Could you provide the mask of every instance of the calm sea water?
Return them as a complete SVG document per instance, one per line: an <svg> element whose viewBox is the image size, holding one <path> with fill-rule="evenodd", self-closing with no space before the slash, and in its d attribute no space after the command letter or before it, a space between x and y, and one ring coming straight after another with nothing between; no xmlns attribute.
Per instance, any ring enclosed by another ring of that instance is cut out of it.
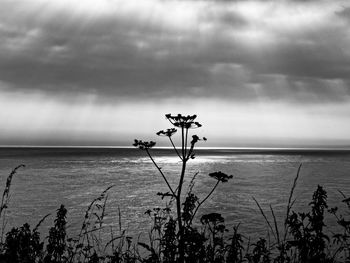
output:
<svg viewBox="0 0 350 263"><path fill-rule="evenodd" d="M136 149L107 148L0 148L0 182L2 191L7 177L13 167L25 163L25 168L20 169L13 180L8 221L8 226L19 226L26 222L35 225L45 214L52 213L43 226L44 230L53 223L55 211L62 203L68 208L69 229L73 234L79 229L86 209L90 202L109 186L114 185L110 192L107 204L107 214L106 223L111 226L118 226L118 206L121 211L123 227L131 232L147 232L151 222L144 213L147 209L164 205L165 201L160 199L155 193L167 190L161 177L145 153ZM229 227L240 222L240 228L248 234L263 233L266 229L263 219L252 197L256 198L270 217L269 204L273 207L278 219L282 222L291 186L299 165L303 163L295 194L296 199L295 210L305 210L318 184L322 185L327 191L330 205L341 205L341 196L338 189L350 196L350 151L270 151L198 150L196 159L188 163L187 182L194 173L199 172L194 190L199 197L205 197L215 182L207 173L221 171L234 175L233 180L219 186L213 196L198 213L219 212L223 214ZM169 150L153 150L156 160L168 176L171 183L175 184L179 178L180 164L179 159ZM335 224L330 217L329 224Z"/></svg>

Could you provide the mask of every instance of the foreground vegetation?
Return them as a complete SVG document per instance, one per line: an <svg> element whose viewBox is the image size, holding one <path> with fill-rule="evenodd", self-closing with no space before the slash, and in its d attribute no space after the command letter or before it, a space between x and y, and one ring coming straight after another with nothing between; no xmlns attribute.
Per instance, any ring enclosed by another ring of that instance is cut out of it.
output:
<svg viewBox="0 0 350 263"><path fill-rule="evenodd" d="M197 115L187 116L167 114L166 117L174 127L166 130L159 131L157 135L167 137L181 163L179 181L175 186L170 183L167 176L153 158L151 149L156 145L154 141L135 140L134 145L148 155L168 188L167 192L157 193L160 198L167 200L167 206L152 208L144 212L150 217L152 224L148 242L130 236L122 229L120 221L116 222L118 233L112 233L109 239L102 237L101 233L105 226L106 203L111 186L104 191L90 203L86 210L80 231L75 237L69 236L66 230L67 222L66 217L67 211L63 204L59 207L53 225L49 230L47 237L43 238L38 230L47 215L32 229L27 223L20 227L14 227L5 234L10 189L13 176L23 165L16 167L8 176L2 197L0 208L1 231L0 252L0 262L34 262L53 263L66 262L143 262L147 263L194 262L240 262L263 263L276 262L280 263L297 262L350 262L350 200L342 192L345 211L341 213L336 207L330 208L327 204L327 193L321 186L317 187L311 198L308 212L298 213L293 210L294 199L293 195L301 169L300 165L295 179L292 185L283 222L278 223L273 210L270 206L271 219L270 221L256 199L255 201L265 223L267 235L253 240L241 233L238 224L229 230L219 210L208 214L200 215L198 210L215 191L219 184L228 182L233 177L220 171L208 174L214 181L212 190L201 201L195 193L196 174L192 175L188 185L185 184L187 162L195 158L195 147L198 142L207 139L189 134L190 130L201 127L201 124L195 121ZM325 216L327 212L336 218L338 229L335 233L326 227ZM180 148L176 147L172 137L180 129ZM200 225L192 224L195 218L199 219Z"/></svg>

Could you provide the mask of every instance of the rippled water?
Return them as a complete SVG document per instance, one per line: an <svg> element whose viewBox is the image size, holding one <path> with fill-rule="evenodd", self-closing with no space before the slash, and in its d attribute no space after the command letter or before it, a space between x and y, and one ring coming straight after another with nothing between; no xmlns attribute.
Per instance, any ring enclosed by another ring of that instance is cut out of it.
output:
<svg viewBox="0 0 350 263"><path fill-rule="evenodd" d="M150 221L144 213L147 209L165 205L155 193L167 190L159 174L144 152L135 149L59 148L0 148L0 161L1 191L12 168L22 163L27 166L19 170L13 180L8 225L17 226L27 222L34 226L46 213L53 213L63 203L69 210L68 218L71 231L75 232L79 229L85 210L91 201L110 185L115 185L110 191L107 207L107 224L118 224L118 206L121 211L123 227L136 232L148 230ZM295 194L297 201L294 209L305 210L318 184L322 185L327 190L330 205L339 204L341 199L338 189L350 195L350 151L287 151L261 152L252 150L248 152L228 150L198 150L196 159L189 162L187 181L194 173L199 172L194 190L199 197L204 197L215 182L212 178L208 177L208 172L221 171L234 175L233 180L219 186L213 197L209 200L200 212L222 212L228 225L241 223L241 227L247 234L264 233L266 228L262 217L252 197L256 198L269 215L268 208L272 206L281 223L291 186L299 165L303 163ZM178 180L180 165L178 158L170 150L154 150L155 159L174 185ZM49 217L43 227L52 224L53 217Z"/></svg>

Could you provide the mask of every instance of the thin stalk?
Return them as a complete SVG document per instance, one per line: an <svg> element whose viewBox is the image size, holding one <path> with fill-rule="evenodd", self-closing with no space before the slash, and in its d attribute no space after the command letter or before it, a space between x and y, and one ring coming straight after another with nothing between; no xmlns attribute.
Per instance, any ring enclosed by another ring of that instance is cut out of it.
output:
<svg viewBox="0 0 350 263"><path fill-rule="evenodd" d="M277 223L276 217L273 210L272 206L270 204L270 210L274 221L274 225L276 233L278 245L280 245L280 238L279 231Z"/></svg>
<svg viewBox="0 0 350 263"><path fill-rule="evenodd" d="M178 191L177 195L180 201L180 206L181 204L181 194L184 178L186 169L186 165L187 161L186 155L187 139L188 129L186 129L186 137L184 131L184 127L182 127L182 168L179 182L178 187Z"/></svg>
<svg viewBox="0 0 350 263"><path fill-rule="evenodd" d="M150 153L149 152L148 148L147 150L146 148L146 152L153 163L159 172L161 174L169 189L174 196L176 196L176 195L172 188L161 169L154 160Z"/></svg>
<svg viewBox="0 0 350 263"><path fill-rule="evenodd" d="M260 212L263 216L267 224L271 230L272 233L276 240L277 240L277 238L271 225L264 212L257 200L253 197L252 197L255 202L257 205L260 211Z"/></svg>
<svg viewBox="0 0 350 263"><path fill-rule="evenodd" d="M184 231L182 223L181 204L181 193L183 182L184 177L186 168L186 160L183 160L183 164L181 174L178 190L176 198L177 212L177 216L179 231L179 262L182 263L184 262Z"/></svg>
<svg viewBox="0 0 350 263"><path fill-rule="evenodd" d="M296 200L292 201L292 196L293 198L294 191L296 187L297 181L299 177L302 164L300 164L298 168L296 177L294 179L293 183L289 197L287 205L287 209L286 216L284 224L284 239L283 239L285 242L287 235L287 223L290 211L295 201Z"/></svg>
<svg viewBox="0 0 350 263"><path fill-rule="evenodd" d="M169 139L176 153L181 160L182 160L182 158L175 145L173 141L169 135Z"/></svg>
<svg viewBox="0 0 350 263"><path fill-rule="evenodd" d="M185 154L184 149L185 151L184 135L184 127L181 127L182 138L181 142L182 156L184 162L185 159Z"/></svg>
<svg viewBox="0 0 350 263"><path fill-rule="evenodd" d="M181 141L182 149L182 166L180 178L178 186L178 189L176 197L177 217L178 224L179 230L179 263L183 263L184 261L184 231L182 223L181 204L181 193L185 174L187 158L186 160L185 144L185 140L184 127L182 127L182 143Z"/></svg>
<svg viewBox="0 0 350 263"><path fill-rule="evenodd" d="M187 152L187 145L188 141L187 143L188 137L188 128L186 128L185 141L185 145L184 158L186 158Z"/></svg>
<svg viewBox="0 0 350 263"><path fill-rule="evenodd" d="M33 232L37 231L40 226L48 216L52 215L50 213L46 215L38 222L38 223L33 230Z"/></svg>
<svg viewBox="0 0 350 263"><path fill-rule="evenodd" d="M194 150L194 144L191 144L191 146L186 157L187 161L189 159L192 154Z"/></svg>
<svg viewBox="0 0 350 263"><path fill-rule="evenodd" d="M345 202L348 208L350 209L350 201L348 197L340 190L337 191L343 196L344 200L341 202Z"/></svg>
<svg viewBox="0 0 350 263"><path fill-rule="evenodd" d="M118 216L119 230L120 234L122 231L122 224L121 211L119 205L118 207Z"/></svg>
<svg viewBox="0 0 350 263"><path fill-rule="evenodd" d="M2 196L0 207L0 218L2 218L1 237L0 239L2 244L7 221L6 218L6 210L7 210L10 197L9 197L12 180L13 177L16 173L19 168L24 167L26 166L22 164L20 165L19 165L12 170L10 174L7 178L6 183Z"/></svg>
<svg viewBox="0 0 350 263"><path fill-rule="evenodd" d="M196 172L193 176L189 184L188 188L187 193L191 193L195 184L195 180L196 176L200 173L198 172Z"/></svg>
<svg viewBox="0 0 350 263"><path fill-rule="evenodd" d="M198 205L195 210L190 221L190 225L192 222L192 221L194 218L199 208L212 194L217 187L220 182L219 180L218 180L212 189L208 194L202 201L198 203Z"/></svg>

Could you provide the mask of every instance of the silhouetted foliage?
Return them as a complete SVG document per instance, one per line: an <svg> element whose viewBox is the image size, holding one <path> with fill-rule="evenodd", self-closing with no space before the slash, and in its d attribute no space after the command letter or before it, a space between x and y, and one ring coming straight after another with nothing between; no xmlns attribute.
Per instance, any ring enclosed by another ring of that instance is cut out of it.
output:
<svg viewBox="0 0 350 263"><path fill-rule="evenodd" d="M289 246L295 251L295 254L299 262L332 262L327 257L326 250L326 242L329 242L329 238L323 231L324 225L324 212L327 207L327 194L321 186L318 186L312 197L311 207L311 211L307 213L298 213L292 212L287 221L291 236L292 236L292 240L288 241Z"/></svg>
<svg viewBox="0 0 350 263"><path fill-rule="evenodd" d="M5 240L3 257L5 262L22 263L28 263L40 261L42 257L43 253L43 242L40 241L40 233L36 230L31 231L29 224L25 223L22 227L18 228L12 228L6 235L6 240Z"/></svg>
<svg viewBox="0 0 350 263"><path fill-rule="evenodd" d="M63 205L62 204L58 210L57 209L57 214L56 218L54 222L54 226L50 228L49 233L48 240L48 244L46 248L47 252L44 262L47 263L58 263L63 261L65 250L66 252L66 217L67 211Z"/></svg>
<svg viewBox="0 0 350 263"><path fill-rule="evenodd" d="M25 167L26 166L22 164L20 165L19 165L12 170L6 180L6 184L3 192L0 207L0 217L2 221L1 230L1 237L0 241L2 244L6 225L6 210L8 209L9 199L10 190L13 177L16 173L19 168Z"/></svg>

